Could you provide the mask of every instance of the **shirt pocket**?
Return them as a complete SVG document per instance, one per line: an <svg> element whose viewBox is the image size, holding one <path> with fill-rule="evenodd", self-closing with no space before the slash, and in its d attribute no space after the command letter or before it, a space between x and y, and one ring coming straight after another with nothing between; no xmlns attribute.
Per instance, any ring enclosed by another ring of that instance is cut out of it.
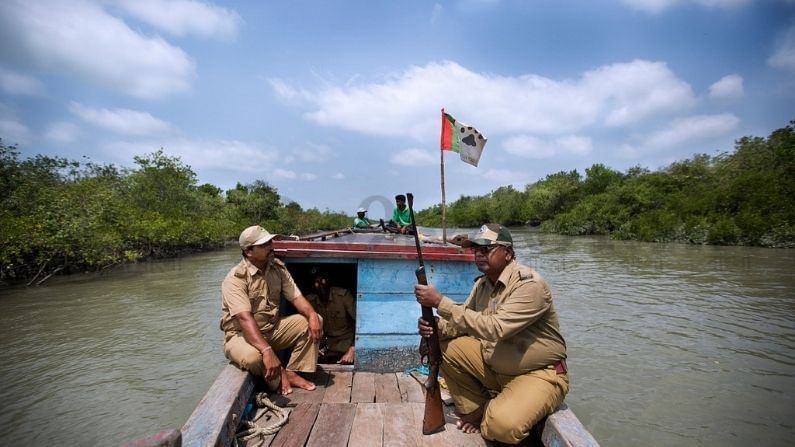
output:
<svg viewBox="0 0 795 447"><path fill-rule="evenodd" d="M271 300L268 286L264 285L251 297L252 301L252 311L256 314L267 314L272 313L273 309L278 305L278 300Z"/></svg>

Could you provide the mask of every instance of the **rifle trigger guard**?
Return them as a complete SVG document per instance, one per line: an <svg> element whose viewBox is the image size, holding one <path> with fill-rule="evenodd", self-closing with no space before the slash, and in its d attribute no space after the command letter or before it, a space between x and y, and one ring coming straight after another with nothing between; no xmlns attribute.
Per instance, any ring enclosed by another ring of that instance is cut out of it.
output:
<svg viewBox="0 0 795 447"><path fill-rule="evenodd" d="M421 357L420 363L426 366L429 362L430 349L428 341L426 338L421 338L419 348L419 353Z"/></svg>

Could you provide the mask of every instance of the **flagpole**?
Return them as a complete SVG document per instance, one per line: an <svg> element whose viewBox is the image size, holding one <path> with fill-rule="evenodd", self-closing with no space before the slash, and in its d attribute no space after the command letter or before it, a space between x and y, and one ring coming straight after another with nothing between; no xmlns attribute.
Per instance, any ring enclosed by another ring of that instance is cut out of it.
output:
<svg viewBox="0 0 795 447"><path fill-rule="evenodd" d="M445 192L444 169L444 150L440 150L440 157L441 179L441 195L442 217L442 241L443 245L447 243L446 230L446 203Z"/></svg>
<svg viewBox="0 0 795 447"><path fill-rule="evenodd" d="M444 140L444 135L445 117L444 108L441 108L441 114L442 128L440 144L440 167L441 173L440 177L441 183L441 196L442 218L442 242L444 246L447 243L446 230L446 201L445 192L444 169L444 151L445 147Z"/></svg>

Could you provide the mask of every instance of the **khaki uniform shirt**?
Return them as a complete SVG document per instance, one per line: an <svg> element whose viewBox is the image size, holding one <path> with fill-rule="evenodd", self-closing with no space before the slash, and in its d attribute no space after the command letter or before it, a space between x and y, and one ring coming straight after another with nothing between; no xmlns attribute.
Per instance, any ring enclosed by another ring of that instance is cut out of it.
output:
<svg viewBox="0 0 795 447"><path fill-rule="evenodd" d="M566 358L566 346L560 331L558 318L553 305L551 292L542 277L531 268L512 261L505 268L496 282L492 284L485 275L478 277L465 303L459 304L445 296L438 306L440 338L444 339L468 334L480 340L483 359L495 372L508 375L517 375L546 367Z"/></svg>
<svg viewBox="0 0 795 447"><path fill-rule="evenodd" d="M277 259L273 260L263 272L249 261L244 258L227 274L222 283L222 313L220 325L225 334L225 341L229 339L236 334L242 332L239 322L235 317L238 313L246 311L251 312L260 330L264 333L272 330L279 317L279 308L281 296L291 302L302 294L283 262Z"/></svg>
<svg viewBox="0 0 795 447"><path fill-rule="evenodd" d="M354 325L356 314L355 300L351 292L343 288L333 286L329 288L329 302L323 302L318 295L314 294L307 295L307 299L311 302L315 309L321 316L323 320L323 328L324 334L330 337L337 337L355 333Z"/></svg>

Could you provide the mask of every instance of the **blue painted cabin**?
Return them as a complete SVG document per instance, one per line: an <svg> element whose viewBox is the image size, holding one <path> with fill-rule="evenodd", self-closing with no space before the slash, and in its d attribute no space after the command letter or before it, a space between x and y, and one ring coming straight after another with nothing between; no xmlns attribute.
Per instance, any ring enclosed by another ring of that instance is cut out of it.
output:
<svg viewBox="0 0 795 447"><path fill-rule="evenodd" d="M332 285L348 288L356 298L356 369L367 371L395 371L419 365L417 323L422 310L412 294L416 281L415 271L419 265L413 236L379 233L354 233L350 229L302 237L297 240L274 241L275 254L285 262L302 291L307 294L311 289L311 269L320 265L329 275ZM436 240L425 238L422 249L428 283L434 285L440 292L457 301L462 302L470 291L473 280L479 273L473 264L473 254L454 244L428 243Z"/></svg>

